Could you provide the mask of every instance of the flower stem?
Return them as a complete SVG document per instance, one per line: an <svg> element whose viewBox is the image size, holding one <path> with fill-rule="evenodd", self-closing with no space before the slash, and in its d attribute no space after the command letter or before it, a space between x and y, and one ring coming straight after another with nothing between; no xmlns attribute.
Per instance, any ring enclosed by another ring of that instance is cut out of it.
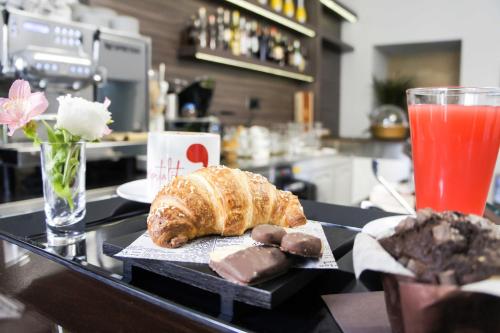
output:
<svg viewBox="0 0 500 333"><path fill-rule="evenodd" d="M70 160L73 153L73 148L76 147L70 144L69 151L66 157L65 166L64 164L63 179L62 184L64 185L68 185L70 172Z"/></svg>
<svg viewBox="0 0 500 333"><path fill-rule="evenodd" d="M71 143L69 143L69 151L66 157L66 161L65 161L62 180L62 184L63 188L67 189L68 193L68 195L66 199L71 210L75 209L74 208L74 204L72 196L70 183L73 179L70 179L71 173L71 169L76 166L70 164L71 159L74 153L77 152L78 145L75 145Z"/></svg>

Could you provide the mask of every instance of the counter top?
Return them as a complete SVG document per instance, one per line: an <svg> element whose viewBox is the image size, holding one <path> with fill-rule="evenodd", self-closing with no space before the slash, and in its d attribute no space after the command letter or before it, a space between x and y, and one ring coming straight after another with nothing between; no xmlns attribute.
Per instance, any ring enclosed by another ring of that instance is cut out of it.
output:
<svg viewBox="0 0 500 333"><path fill-rule="evenodd" d="M104 141L96 143L86 143L86 159L89 161L104 160L102 159L113 160L126 157L134 157L146 153L146 149L147 145L146 141ZM40 148L28 142L26 143L10 143L0 145L0 164L17 167L31 167L40 165Z"/></svg>
<svg viewBox="0 0 500 333"><path fill-rule="evenodd" d="M247 159L238 159L231 161L227 161L227 165L247 170L257 170L284 163L292 163L305 160L311 158L315 158L337 154L343 156L353 156L373 158L383 158L398 159L405 155L406 141L389 141L358 139L328 139L323 141L323 148L319 151L311 151L296 155L291 155L273 156L268 159L259 160ZM112 160L125 157L137 157L138 160L137 165L140 170L146 170L146 160L145 156L147 144L146 141L106 141L98 143L87 143L87 160L90 161L106 159ZM0 163L11 166L20 167L30 167L39 165L39 148L30 143L12 143L0 145Z"/></svg>
<svg viewBox="0 0 500 333"><path fill-rule="evenodd" d="M377 140L371 139L354 139L345 138L343 139L329 139L323 140L323 146L335 149L339 155L363 157L381 159L399 159L407 156L407 150L409 146L406 141Z"/></svg>
<svg viewBox="0 0 500 333"><path fill-rule="evenodd" d="M229 159L223 159L221 163L232 168L236 168L266 175L268 171L271 167L283 164L290 164L314 158L323 158L337 155L337 151L332 148L324 148L320 150L316 150L295 155L282 155L272 156L266 159L259 159L259 160L247 158L240 158L228 160ZM147 159L146 155L137 156L137 168L143 171L147 171Z"/></svg>
<svg viewBox="0 0 500 333"><path fill-rule="evenodd" d="M159 284L155 275L138 272L132 281L124 281L122 277L123 267L121 262L102 254L102 241L145 228L145 215L150 207L111 196L106 199L88 202L86 219L86 241L69 248L51 248L46 246L43 211L0 218L0 287L0 293L20 306L19 318L0 322L0 330L5 331L31 330L36 324L44 331L60 327L71 331L197 331L244 331L341 332L319 295L352 291L355 284L349 252L355 232L334 226L328 227L335 235L335 242L341 243L345 254L337 259L341 270L326 271L286 303L273 310L266 310L237 303L234 319L230 323L217 317L217 299L211 294L175 281L163 280ZM348 226L359 227L376 218L387 216L385 212L303 201L304 210L308 218Z"/></svg>

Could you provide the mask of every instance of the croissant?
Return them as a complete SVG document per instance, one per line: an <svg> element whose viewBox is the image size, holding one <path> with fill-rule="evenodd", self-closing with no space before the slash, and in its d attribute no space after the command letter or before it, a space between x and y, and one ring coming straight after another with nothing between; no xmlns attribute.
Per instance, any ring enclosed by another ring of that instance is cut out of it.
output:
<svg viewBox="0 0 500 333"><path fill-rule="evenodd" d="M302 207L297 197L290 192L278 190L264 176L222 166L215 166L201 169L185 176L179 176L175 178L158 193L152 203L147 220L148 233L155 244L163 247L174 248L182 245L194 238L212 234L226 236L242 235L245 231L261 224L272 224L287 227L293 227L305 224L306 220Z"/></svg>

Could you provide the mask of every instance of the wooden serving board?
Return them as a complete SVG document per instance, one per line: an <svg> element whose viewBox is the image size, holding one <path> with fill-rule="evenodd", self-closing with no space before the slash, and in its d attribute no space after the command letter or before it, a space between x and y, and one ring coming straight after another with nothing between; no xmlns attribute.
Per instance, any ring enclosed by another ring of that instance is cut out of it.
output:
<svg viewBox="0 0 500 333"><path fill-rule="evenodd" d="M324 271L319 269L304 269L292 268L285 274L259 284L250 286L237 285L222 278L210 269L208 264L190 263L130 258L114 257L124 262L124 278L131 281L133 272L132 267L149 271L158 274L160 278L171 278L179 281L220 295L221 303L221 316L227 319L232 316L233 302L238 301L255 306L270 309L275 307L297 292ZM350 230L333 227L323 227L324 231L336 260L338 260L352 248L353 240L356 233ZM103 245L103 251L106 255L113 256L125 248L138 238L145 231L141 231L105 241Z"/></svg>

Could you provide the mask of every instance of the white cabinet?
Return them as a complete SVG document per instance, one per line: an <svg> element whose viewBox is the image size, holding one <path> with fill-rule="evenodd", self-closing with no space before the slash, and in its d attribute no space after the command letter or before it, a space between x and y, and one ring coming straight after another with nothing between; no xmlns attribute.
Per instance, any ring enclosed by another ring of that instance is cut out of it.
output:
<svg viewBox="0 0 500 333"><path fill-rule="evenodd" d="M332 156L312 157L311 159L294 164L294 172L297 179L305 180L314 183L317 188L317 201L329 203L344 204L349 204L351 193L351 158L337 155L330 155Z"/></svg>
<svg viewBox="0 0 500 333"><path fill-rule="evenodd" d="M339 155L331 155L320 157L312 157L308 160L294 163L294 173L296 178L314 183L317 188L317 201L345 205L356 205L368 198L370 193L374 186L378 183L372 172L372 159L367 157L363 157ZM408 179L410 173L411 161L407 158L399 159L377 159L379 163L379 173L384 177L391 182L399 182Z"/></svg>
<svg viewBox="0 0 500 333"><path fill-rule="evenodd" d="M371 191L378 182L372 172L372 158L362 157L353 157L352 187L351 204L356 204L368 198ZM405 156L399 159L377 159L378 163L378 173L390 182L396 183L409 179L411 168L411 160Z"/></svg>

